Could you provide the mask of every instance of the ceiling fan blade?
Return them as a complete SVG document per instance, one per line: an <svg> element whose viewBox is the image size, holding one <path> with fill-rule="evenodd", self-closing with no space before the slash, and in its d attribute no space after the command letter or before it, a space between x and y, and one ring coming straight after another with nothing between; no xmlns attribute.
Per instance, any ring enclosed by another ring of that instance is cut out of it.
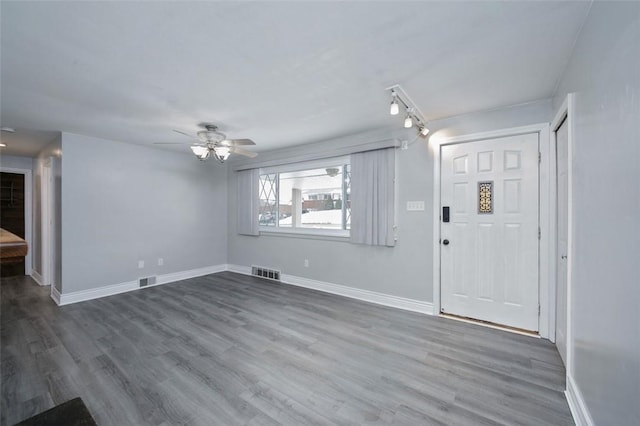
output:
<svg viewBox="0 0 640 426"><path fill-rule="evenodd" d="M174 132L184 135L190 138L195 139L200 141L200 139L194 136L184 132L177 130L173 129Z"/></svg>
<svg viewBox="0 0 640 426"><path fill-rule="evenodd" d="M231 150L233 153L245 156L250 158L254 158L259 154L244 149L237 146L233 146Z"/></svg>
<svg viewBox="0 0 640 426"><path fill-rule="evenodd" d="M256 145L254 141L250 139L232 139L230 140L233 145L245 145L243 146L250 145Z"/></svg>

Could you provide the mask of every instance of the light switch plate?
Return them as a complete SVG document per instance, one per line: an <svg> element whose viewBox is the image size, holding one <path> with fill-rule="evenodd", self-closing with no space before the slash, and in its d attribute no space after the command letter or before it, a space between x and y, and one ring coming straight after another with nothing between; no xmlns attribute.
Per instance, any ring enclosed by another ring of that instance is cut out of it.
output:
<svg viewBox="0 0 640 426"><path fill-rule="evenodd" d="M424 211L425 209L425 205L424 201L407 201L407 211Z"/></svg>

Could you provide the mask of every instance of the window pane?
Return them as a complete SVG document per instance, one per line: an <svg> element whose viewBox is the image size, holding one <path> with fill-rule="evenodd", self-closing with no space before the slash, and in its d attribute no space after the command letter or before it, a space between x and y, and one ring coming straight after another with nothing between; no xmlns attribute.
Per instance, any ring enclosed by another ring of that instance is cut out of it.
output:
<svg viewBox="0 0 640 426"><path fill-rule="evenodd" d="M295 227L329 229L343 229L343 214L342 209L343 187L343 164L325 168L283 173L279 173L279 227Z"/></svg>
<svg viewBox="0 0 640 426"><path fill-rule="evenodd" d="M276 198L277 190L277 174L268 174L264 175L260 175L259 186L259 197L260 201L259 214L259 226L276 226L276 214L277 202Z"/></svg>
<svg viewBox="0 0 640 426"><path fill-rule="evenodd" d="M350 164L344 165L345 171L345 175L344 179L345 185L345 190L344 190L346 202L345 205L345 225L344 229L350 230L351 209L350 190L351 179Z"/></svg>

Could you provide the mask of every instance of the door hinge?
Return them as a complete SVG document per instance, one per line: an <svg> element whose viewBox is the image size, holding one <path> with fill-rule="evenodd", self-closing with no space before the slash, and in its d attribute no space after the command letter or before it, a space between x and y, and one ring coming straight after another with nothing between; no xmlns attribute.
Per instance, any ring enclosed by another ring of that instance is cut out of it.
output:
<svg viewBox="0 0 640 426"><path fill-rule="evenodd" d="M538 316L540 316L541 310L540 303L538 306Z"/></svg>
<svg viewBox="0 0 640 426"><path fill-rule="evenodd" d="M541 162L541 152L539 152L538 155L539 165Z"/></svg>
<svg viewBox="0 0 640 426"><path fill-rule="evenodd" d="M539 226L538 231L538 238L540 241L541 237L541 229Z"/></svg>

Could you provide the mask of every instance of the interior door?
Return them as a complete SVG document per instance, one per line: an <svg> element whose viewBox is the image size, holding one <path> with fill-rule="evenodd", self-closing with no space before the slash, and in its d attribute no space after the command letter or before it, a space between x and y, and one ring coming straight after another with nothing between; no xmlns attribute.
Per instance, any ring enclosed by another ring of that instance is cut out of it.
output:
<svg viewBox="0 0 640 426"><path fill-rule="evenodd" d="M556 303L556 345L563 361L566 366L566 359L567 309L567 279L568 229L568 133L567 120L565 120L556 131L557 177L557 252Z"/></svg>
<svg viewBox="0 0 640 426"><path fill-rule="evenodd" d="M538 332L539 302L538 258L539 256L538 137L537 133L441 146L441 308L442 312L491 322Z"/></svg>

